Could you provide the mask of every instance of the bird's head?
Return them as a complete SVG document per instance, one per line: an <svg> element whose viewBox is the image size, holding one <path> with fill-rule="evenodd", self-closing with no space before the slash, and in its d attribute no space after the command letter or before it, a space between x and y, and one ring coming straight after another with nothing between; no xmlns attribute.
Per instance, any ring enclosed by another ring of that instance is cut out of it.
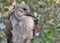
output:
<svg viewBox="0 0 60 43"><path fill-rule="evenodd" d="M31 12L30 11L30 10L28 5L26 4L20 4L14 7L16 8L14 9L15 13L16 15L16 13L20 15L24 15Z"/></svg>
<svg viewBox="0 0 60 43"><path fill-rule="evenodd" d="M18 4L20 5L16 5L14 10L15 12L15 16L20 17L24 16L28 16L32 17L36 19L34 16L34 14L32 14L30 10L28 5L26 4Z"/></svg>

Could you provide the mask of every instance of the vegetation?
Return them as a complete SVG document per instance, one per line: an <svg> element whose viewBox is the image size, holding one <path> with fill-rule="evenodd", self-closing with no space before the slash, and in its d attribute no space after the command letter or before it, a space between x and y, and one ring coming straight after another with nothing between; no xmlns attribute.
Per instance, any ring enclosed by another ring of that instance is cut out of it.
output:
<svg viewBox="0 0 60 43"><path fill-rule="evenodd" d="M58 42L59 43L60 39L60 2L59 4L60 1L58 0L0 0L0 24L3 23L5 23L3 25L7 27L6 25L9 25L7 23L7 19L9 15L9 13L13 11L14 5L17 3L21 3L23 1L30 6L30 8L32 12L36 12L39 16L40 24L40 35L39 36L35 36L33 39L33 43L57 43ZM5 34L4 36L0 38L0 43L2 43L4 40L4 43L5 43L6 40L5 39L7 38ZM1 29L1 25L0 28L1 30L5 32L6 30L2 28ZM4 18L3 19L3 17L4 17ZM5 18L6 18L6 19L5 20ZM3 29L4 30L2 30L2 29Z"/></svg>

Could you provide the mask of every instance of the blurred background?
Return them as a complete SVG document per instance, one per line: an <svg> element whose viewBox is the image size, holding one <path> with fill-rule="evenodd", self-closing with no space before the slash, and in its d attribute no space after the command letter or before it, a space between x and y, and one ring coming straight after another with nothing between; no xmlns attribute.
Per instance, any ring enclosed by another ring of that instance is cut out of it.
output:
<svg viewBox="0 0 60 43"><path fill-rule="evenodd" d="M11 27L8 20L9 14L9 13L13 11L14 7L15 4L16 6L16 2L18 4L22 2L24 3L24 2L29 5L31 10L34 14L38 14L39 16L39 20L40 28L39 35L38 36L34 36L32 42L35 43L60 43L60 0L0 0L0 43L7 43L7 37L5 33L6 32L6 28L11 28Z"/></svg>

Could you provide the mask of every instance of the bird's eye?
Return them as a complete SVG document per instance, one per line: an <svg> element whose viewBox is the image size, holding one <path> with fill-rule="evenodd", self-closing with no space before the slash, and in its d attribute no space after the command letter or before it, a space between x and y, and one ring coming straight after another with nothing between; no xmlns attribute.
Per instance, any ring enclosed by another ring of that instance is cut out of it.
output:
<svg viewBox="0 0 60 43"><path fill-rule="evenodd" d="M24 8L22 9L26 11L28 9Z"/></svg>

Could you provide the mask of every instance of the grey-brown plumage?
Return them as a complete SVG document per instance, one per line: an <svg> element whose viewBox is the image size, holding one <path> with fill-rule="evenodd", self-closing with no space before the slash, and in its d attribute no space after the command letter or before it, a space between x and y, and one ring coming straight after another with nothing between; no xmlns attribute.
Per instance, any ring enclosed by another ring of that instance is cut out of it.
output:
<svg viewBox="0 0 60 43"><path fill-rule="evenodd" d="M17 5L15 8L13 13L11 14L10 19L11 25L12 23L13 30L11 31L13 36L12 39L13 43L31 43L31 39L33 38L33 34L34 24L34 19L36 19L33 15L33 13L32 15L28 5L24 4L19 4L21 5Z"/></svg>

